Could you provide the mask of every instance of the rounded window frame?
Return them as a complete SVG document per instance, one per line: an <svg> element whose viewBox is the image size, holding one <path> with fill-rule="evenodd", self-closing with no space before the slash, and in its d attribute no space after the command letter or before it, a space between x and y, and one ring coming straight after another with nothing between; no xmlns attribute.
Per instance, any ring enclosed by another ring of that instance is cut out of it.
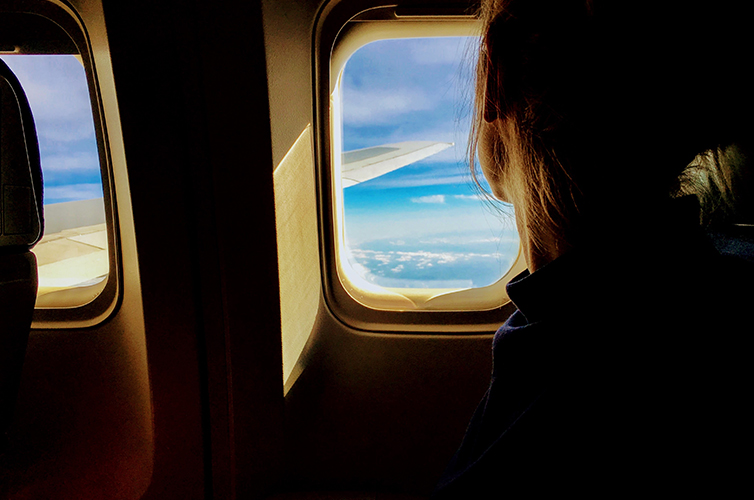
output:
<svg viewBox="0 0 754 500"><path fill-rule="evenodd" d="M98 293L93 299L82 304L70 305L54 305L36 307L33 314L32 329L68 329L92 327L105 321L117 311L122 295L120 247L118 237L117 211L107 130L92 49L85 25L77 12L66 4L56 0L11 0L0 5L0 15L9 14L37 15L58 26L76 48L85 71L92 112L101 174L107 239L108 243L109 270L107 278L99 283L90 285L92 293Z"/></svg>
<svg viewBox="0 0 754 500"><path fill-rule="evenodd" d="M322 270L325 301L332 313L344 323L358 329L389 332L480 332L494 330L514 310L505 290L506 283L526 267L521 248L512 266L498 281L488 286L463 290L425 289L390 289L368 284L355 276L345 258L343 244L342 190L338 177L332 175L338 168L339 157L334 152L340 140L340 116L337 103L331 99L348 58L365 44L382 39L478 35L478 21L465 9L436 7L406 8L380 5L376 2L340 2L322 10L315 32L315 116L318 122L315 150L318 168L320 210Z"/></svg>

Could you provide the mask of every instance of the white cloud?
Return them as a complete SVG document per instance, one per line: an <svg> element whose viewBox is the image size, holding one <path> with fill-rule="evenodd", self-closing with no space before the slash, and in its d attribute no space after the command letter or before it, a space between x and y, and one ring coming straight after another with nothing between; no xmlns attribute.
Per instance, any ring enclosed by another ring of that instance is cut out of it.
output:
<svg viewBox="0 0 754 500"><path fill-rule="evenodd" d="M390 252L386 253L375 253L373 256L374 259L380 262L385 265L390 264L392 259L390 255L389 256Z"/></svg>
<svg viewBox="0 0 754 500"><path fill-rule="evenodd" d="M480 194L475 194L471 195L453 195L454 199L469 201L486 201L489 199L487 196Z"/></svg>
<svg viewBox="0 0 754 500"><path fill-rule="evenodd" d="M43 156L41 159L42 166L45 172L99 172L100 168L98 154L91 152L79 152L81 153L61 154Z"/></svg>
<svg viewBox="0 0 754 500"><path fill-rule="evenodd" d="M432 110L436 104L426 94L418 89L395 89L376 88L372 89L364 88L358 89L344 88L343 116L344 122L348 125L371 125L388 123L393 121L399 116L419 111Z"/></svg>
<svg viewBox="0 0 754 500"><path fill-rule="evenodd" d="M427 196L423 196L419 197L411 198L411 202L416 203L439 204L445 203L445 195L429 195Z"/></svg>
<svg viewBox="0 0 754 500"><path fill-rule="evenodd" d="M67 142L87 139L94 140L94 131L90 99L83 66L72 56L38 56L6 56L2 59L12 68L22 85L31 107L39 137L43 139L59 142Z"/></svg>

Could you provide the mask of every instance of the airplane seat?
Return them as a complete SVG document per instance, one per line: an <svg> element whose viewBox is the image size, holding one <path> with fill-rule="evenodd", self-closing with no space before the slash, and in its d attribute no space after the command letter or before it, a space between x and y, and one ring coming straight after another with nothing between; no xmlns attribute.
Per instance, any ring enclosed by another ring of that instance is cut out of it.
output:
<svg viewBox="0 0 754 500"><path fill-rule="evenodd" d="M0 59L0 453L4 453L8 440L8 433L12 420L35 303L38 283L36 257L30 250L39 240L43 233L42 177L36 132L30 107L22 88L16 77L4 62Z"/></svg>

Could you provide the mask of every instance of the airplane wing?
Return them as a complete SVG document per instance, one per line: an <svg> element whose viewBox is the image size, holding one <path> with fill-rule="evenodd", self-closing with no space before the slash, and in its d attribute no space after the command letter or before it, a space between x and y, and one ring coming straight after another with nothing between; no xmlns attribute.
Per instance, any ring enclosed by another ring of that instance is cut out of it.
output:
<svg viewBox="0 0 754 500"><path fill-rule="evenodd" d="M72 305L80 305L95 297L99 292L86 292L87 288L104 281L109 274L109 258L107 234L104 212L104 200L100 199L76 201L45 205L45 234L38 244L32 250L36 256L38 267L38 282L37 307L60 306L68 300L61 298L61 292L71 297ZM86 300L87 293L95 293Z"/></svg>
<svg viewBox="0 0 754 500"><path fill-rule="evenodd" d="M440 152L452 146L454 143L447 143L427 141L407 141L344 152L342 156L341 174L343 189L380 176Z"/></svg>
<svg viewBox="0 0 754 500"><path fill-rule="evenodd" d="M107 241L106 226L104 223L96 225L66 230L51 234L46 234L33 250L37 257L39 281L38 297L63 289L84 286L102 280L109 273L109 263Z"/></svg>

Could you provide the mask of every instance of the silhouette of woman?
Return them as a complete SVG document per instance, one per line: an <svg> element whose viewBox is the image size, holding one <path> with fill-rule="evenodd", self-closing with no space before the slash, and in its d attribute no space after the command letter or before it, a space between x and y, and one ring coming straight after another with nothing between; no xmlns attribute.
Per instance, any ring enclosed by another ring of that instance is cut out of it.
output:
<svg viewBox="0 0 754 500"><path fill-rule="evenodd" d="M751 103L745 54L752 46L746 17L728 0L703 5L662 1L644 5L618 0L484 0L481 7L482 31L476 86L476 115L471 144L494 196L513 204L528 269L509 283L507 291L517 310L493 337L493 378L461 445L436 488L436 498L491 498L572 492L584 495L661 492L725 495L744 485L743 451L750 445L746 422L751 414L741 397L750 379L743 343L754 272L747 263L721 256L706 237L702 224L723 224L736 216L735 184L751 132Z"/></svg>

